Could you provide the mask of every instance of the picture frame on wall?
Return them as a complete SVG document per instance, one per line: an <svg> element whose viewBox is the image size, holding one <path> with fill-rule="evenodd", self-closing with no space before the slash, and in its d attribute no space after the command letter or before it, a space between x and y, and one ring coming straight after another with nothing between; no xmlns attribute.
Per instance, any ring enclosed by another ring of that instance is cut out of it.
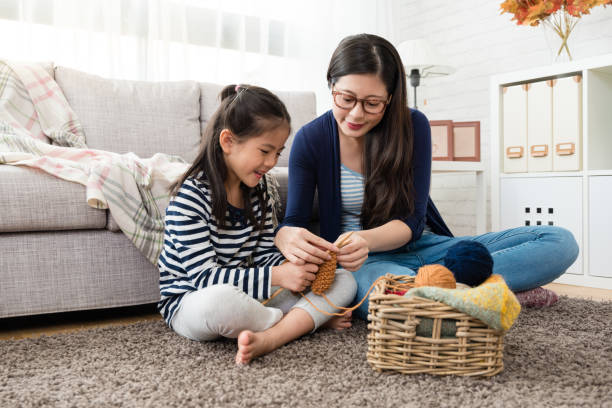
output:
<svg viewBox="0 0 612 408"><path fill-rule="evenodd" d="M453 160L453 121L449 120L440 120L438 121L430 121L432 145L432 159L440 161L449 161Z"/></svg>
<svg viewBox="0 0 612 408"><path fill-rule="evenodd" d="M480 121L473 121L471 122L453 122L453 160L458 161L480 161Z"/></svg>

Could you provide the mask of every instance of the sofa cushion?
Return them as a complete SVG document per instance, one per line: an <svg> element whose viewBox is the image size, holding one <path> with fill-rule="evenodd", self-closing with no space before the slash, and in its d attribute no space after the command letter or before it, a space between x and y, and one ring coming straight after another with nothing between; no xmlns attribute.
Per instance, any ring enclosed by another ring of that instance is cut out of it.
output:
<svg viewBox="0 0 612 408"><path fill-rule="evenodd" d="M87 205L85 187L79 184L63 180L36 169L7 165L0 165L0 206L2 213L0 220L0 232L11 232L34 231L88 229L96 229L105 228L107 221L107 211L92 208Z"/></svg>
<svg viewBox="0 0 612 408"><path fill-rule="evenodd" d="M201 132L203 132L209 120L220 104L219 95L223 87L222 85L210 83L200 83L200 118Z"/></svg>
<svg viewBox="0 0 612 408"><path fill-rule="evenodd" d="M190 162L195 157L199 143L200 127L199 121L200 109L200 89L198 83L190 81L170 82L150 82L107 79L64 67L56 67L55 78L63 91L69 103L80 120L86 135L86 144L92 148L122 153L133 152L144 158L149 157L158 152L181 156Z"/></svg>
<svg viewBox="0 0 612 408"><path fill-rule="evenodd" d="M316 117L316 109L315 94L312 92L302 92L272 91L284 102L292 120L292 130L284 150L279 159L277 166L288 166L288 161L290 149L294 134L304 125L312 120ZM222 85L207 83L200 83L201 95L200 100L201 130L204 130L208 121L219 105L219 94L223 88Z"/></svg>
<svg viewBox="0 0 612 408"><path fill-rule="evenodd" d="M285 104L292 120L292 131L284 149L278 161L277 166L288 166L288 162L290 150L294 135L300 128L311 121L316 118L316 104L314 92L298 92L278 91L276 93Z"/></svg>
<svg viewBox="0 0 612 408"><path fill-rule="evenodd" d="M113 232L120 232L121 230L118 223L112 215L112 214L109 210L107 213L107 222L106 229Z"/></svg>

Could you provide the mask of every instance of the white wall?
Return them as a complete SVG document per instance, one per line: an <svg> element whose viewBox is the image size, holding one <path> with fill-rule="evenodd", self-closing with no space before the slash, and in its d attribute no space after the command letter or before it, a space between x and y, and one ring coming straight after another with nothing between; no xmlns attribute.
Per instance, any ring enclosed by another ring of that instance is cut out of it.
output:
<svg viewBox="0 0 612 408"><path fill-rule="evenodd" d="M394 44L412 38L425 38L458 70L451 76L425 79L417 90L420 109L432 120L480 121L482 146L481 156L488 170L490 164L489 155L490 108L489 103L489 79L492 75L551 64L553 60L553 48L557 40L542 27L517 26L510 13L500 14L499 6L503 0L399 0L393 3L394 17ZM455 235L475 235L475 175L458 176L445 174L433 176L431 196ZM592 56L612 53L612 7L600 7L591 10L591 14L583 17L570 37L570 48L574 60ZM489 173L487 169L485 176L488 184ZM412 89L408 95L412 99Z"/></svg>

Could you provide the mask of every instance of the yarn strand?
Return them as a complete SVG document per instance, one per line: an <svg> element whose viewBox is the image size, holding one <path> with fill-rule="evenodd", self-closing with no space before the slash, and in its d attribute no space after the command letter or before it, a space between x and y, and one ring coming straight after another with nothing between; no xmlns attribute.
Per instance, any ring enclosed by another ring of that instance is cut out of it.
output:
<svg viewBox="0 0 612 408"><path fill-rule="evenodd" d="M345 311L340 313L336 312L331 313L320 309L309 299L302 293L300 293L305 300L316 310L321 313L328 316L343 316L350 312L354 311L356 309L363 303L377 283L385 277L381 276L374 281L364 296L359 303L349 308L340 307L333 304L327 297L324 293L319 296L322 296L331 307L344 310Z"/></svg>

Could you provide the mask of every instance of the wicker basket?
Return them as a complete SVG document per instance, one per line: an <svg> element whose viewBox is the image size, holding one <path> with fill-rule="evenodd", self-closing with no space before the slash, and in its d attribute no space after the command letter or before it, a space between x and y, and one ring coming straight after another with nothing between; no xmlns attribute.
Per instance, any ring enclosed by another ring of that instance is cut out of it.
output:
<svg viewBox="0 0 612 408"><path fill-rule="evenodd" d="M393 294L386 294L387 289L393 290L397 284L411 286L414 282L414 277L388 274L379 281L369 298L368 350L367 359L373 369L379 372L389 370L409 374L425 373L437 375L492 376L503 370L503 332L493 330L477 319L442 303L418 297L409 298ZM433 323L431 337L421 337L416 334L419 323L423 317L433 319ZM443 320L456 324L456 332L454 336L441 336Z"/></svg>

